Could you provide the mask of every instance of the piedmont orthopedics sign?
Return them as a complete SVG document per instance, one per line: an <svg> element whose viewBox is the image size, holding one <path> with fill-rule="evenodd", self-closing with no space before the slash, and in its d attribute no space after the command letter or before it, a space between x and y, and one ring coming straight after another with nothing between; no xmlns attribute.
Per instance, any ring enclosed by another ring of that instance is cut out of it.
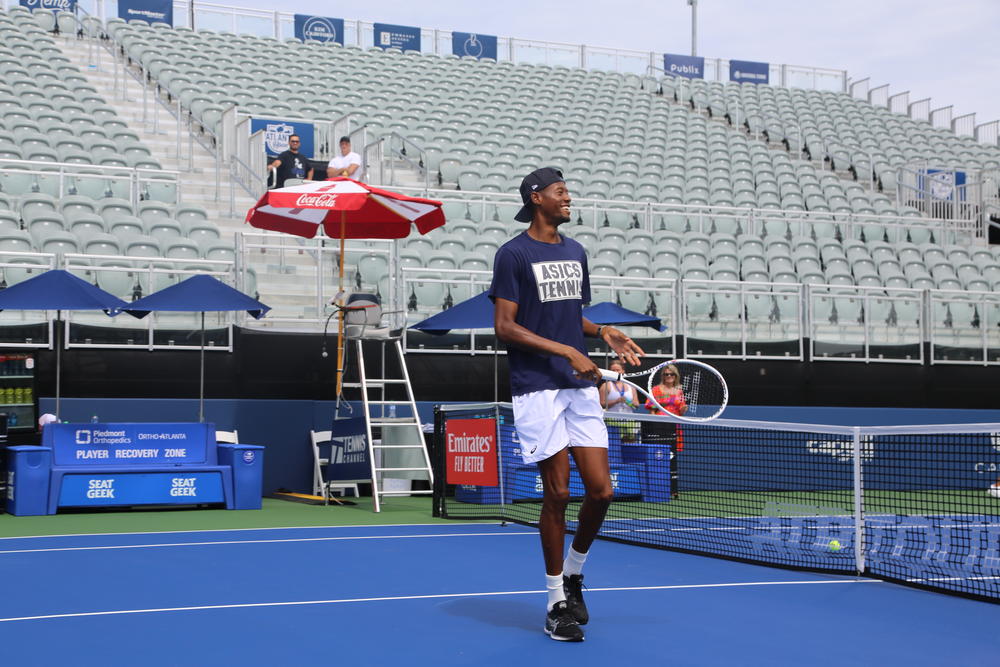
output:
<svg viewBox="0 0 1000 667"><path fill-rule="evenodd" d="M450 484L485 486L497 486L499 482L497 466L496 421L492 419L455 419L448 421L445 436L446 468L446 481Z"/></svg>
<svg viewBox="0 0 1000 667"><path fill-rule="evenodd" d="M209 464L207 449L210 440L214 442L214 426L208 424L186 423L125 423L99 424L48 424L43 433L46 446L53 447L53 463L58 466L142 466L172 464Z"/></svg>

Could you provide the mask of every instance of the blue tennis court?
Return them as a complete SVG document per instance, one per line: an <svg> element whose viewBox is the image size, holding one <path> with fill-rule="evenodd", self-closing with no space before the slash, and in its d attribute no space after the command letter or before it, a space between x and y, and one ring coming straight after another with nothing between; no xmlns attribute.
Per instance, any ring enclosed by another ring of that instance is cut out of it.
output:
<svg viewBox="0 0 1000 667"><path fill-rule="evenodd" d="M536 530L517 525L458 524L365 526L50 536L0 539L0 562L6 575L0 597L0 641L6 665L105 665L292 664L318 661L455 665L547 664L560 656L588 665L641 660L652 664L841 665L846 663L927 665L995 663L1000 606L863 578L791 571L602 541L596 543L586 570L591 618L584 644L568 645L551 641L541 632L544 599Z"/></svg>

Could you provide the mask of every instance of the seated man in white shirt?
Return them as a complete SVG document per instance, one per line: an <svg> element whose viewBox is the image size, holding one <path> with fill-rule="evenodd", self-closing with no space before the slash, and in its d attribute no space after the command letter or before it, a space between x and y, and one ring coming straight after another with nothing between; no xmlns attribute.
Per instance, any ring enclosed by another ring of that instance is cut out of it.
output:
<svg viewBox="0 0 1000 667"><path fill-rule="evenodd" d="M361 176L361 157L355 152L351 151L351 142L349 136L344 136L340 138L339 144L341 155L335 157L329 162L327 170L327 178L340 177L346 177L358 180Z"/></svg>

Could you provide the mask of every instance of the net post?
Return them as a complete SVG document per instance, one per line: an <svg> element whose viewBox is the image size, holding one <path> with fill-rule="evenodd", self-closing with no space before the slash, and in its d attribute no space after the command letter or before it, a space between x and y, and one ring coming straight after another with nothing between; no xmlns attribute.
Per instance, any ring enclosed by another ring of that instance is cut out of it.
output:
<svg viewBox="0 0 1000 667"><path fill-rule="evenodd" d="M494 402L493 409L494 415L495 437L495 447L497 456L501 519L502 525L506 525L507 508L505 495L506 485L505 473L502 449L500 445L500 403Z"/></svg>
<svg viewBox="0 0 1000 667"><path fill-rule="evenodd" d="M853 427L853 452L852 456L853 462L854 519L854 531L855 567L858 575L863 574L865 570L864 525L862 470L861 427Z"/></svg>
<svg viewBox="0 0 1000 667"><path fill-rule="evenodd" d="M440 405L434 405L434 412L433 459L434 469L432 503L432 517L444 517L445 494L446 490L445 481L445 472L443 464L443 457L442 436L444 428L444 415Z"/></svg>

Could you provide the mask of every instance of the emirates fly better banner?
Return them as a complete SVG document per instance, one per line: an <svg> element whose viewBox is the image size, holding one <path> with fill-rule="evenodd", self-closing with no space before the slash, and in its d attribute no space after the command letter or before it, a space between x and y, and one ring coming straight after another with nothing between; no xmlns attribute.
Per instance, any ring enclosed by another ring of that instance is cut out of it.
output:
<svg viewBox="0 0 1000 667"><path fill-rule="evenodd" d="M446 460L446 480L448 484L487 486L497 486L499 482L498 478L496 437L497 431L495 419L456 419L448 421L445 436Z"/></svg>

